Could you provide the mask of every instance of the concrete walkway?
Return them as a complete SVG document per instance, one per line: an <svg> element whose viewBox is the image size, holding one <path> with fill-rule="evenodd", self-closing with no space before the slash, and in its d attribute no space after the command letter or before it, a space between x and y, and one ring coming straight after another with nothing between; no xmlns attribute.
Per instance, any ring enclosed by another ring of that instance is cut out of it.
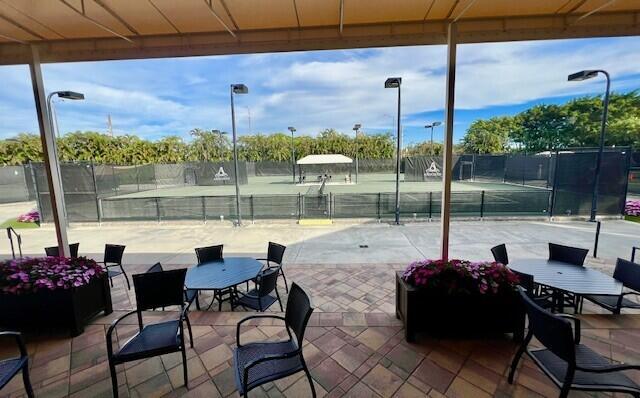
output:
<svg viewBox="0 0 640 398"><path fill-rule="evenodd" d="M101 257L105 242L127 244L126 263L151 264L159 261L169 264L187 264L195 262L194 247L224 243L225 254L264 255L268 241L279 242L288 246L285 260L291 264L323 264L406 263L418 259L439 257L440 223L436 221L424 223L411 223L400 226L374 223L366 224L353 224L341 222L328 226L301 226L291 223L261 223L235 228L226 223L160 223L125 223L99 226L95 225L72 226L69 230L70 242L80 242L81 255ZM526 257L543 257L547 255L547 241L593 249L595 233L595 224L584 222L498 221L456 221L452 223L451 257L475 260L491 259L490 246L506 242L511 258ZM640 224L619 220L609 220L602 223L598 259L593 259L590 251L589 262L597 264L613 264L616 257L629 258L632 246L640 244ZM55 245L55 234L51 225L37 229L20 231L23 237L23 254L28 255L43 255L45 246ZM0 241L0 256L7 257L10 253L9 241L3 237Z"/></svg>

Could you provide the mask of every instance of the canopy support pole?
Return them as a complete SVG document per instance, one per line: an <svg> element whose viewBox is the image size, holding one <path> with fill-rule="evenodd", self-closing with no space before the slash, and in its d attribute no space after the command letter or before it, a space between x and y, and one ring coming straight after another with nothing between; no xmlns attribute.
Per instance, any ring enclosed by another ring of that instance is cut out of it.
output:
<svg viewBox="0 0 640 398"><path fill-rule="evenodd" d="M452 172L453 166L452 161L454 117L455 82L457 40L457 27L455 23L448 24L447 43L447 63L445 121L444 147L443 150L443 181L441 205L441 259L447 261L449 256L450 221L451 209L451 190Z"/></svg>
<svg viewBox="0 0 640 398"><path fill-rule="evenodd" d="M43 152L43 157L50 196L53 219L59 251L59 255L67 257L70 255L67 233L67 223L59 160L57 156L55 137L51 127L47 105L38 48L32 45L31 48L31 59L29 63L30 72L36 110Z"/></svg>

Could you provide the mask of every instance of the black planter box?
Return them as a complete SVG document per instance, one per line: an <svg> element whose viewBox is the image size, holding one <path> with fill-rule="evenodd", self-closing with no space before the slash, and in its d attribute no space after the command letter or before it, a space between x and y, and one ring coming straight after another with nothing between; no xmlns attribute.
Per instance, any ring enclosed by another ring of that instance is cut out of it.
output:
<svg viewBox="0 0 640 398"><path fill-rule="evenodd" d="M112 303L108 278L105 273L101 278L94 279L86 285L75 288L49 291L43 290L34 293L17 295L7 294L0 294L0 326L16 330L59 329L67 329L73 337L82 333L86 324L102 310L106 316L112 312Z"/></svg>
<svg viewBox="0 0 640 398"><path fill-rule="evenodd" d="M396 272L396 318L403 320L406 341L415 341L416 332L424 332L437 337L457 337L476 338L509 333L513 333L515 340L521 340L524 336L525 313L524 308L516 291L512 293L497 295L453 295L435 294L425 289L417 288L406 283L402 278L402 272Z"/></svg>

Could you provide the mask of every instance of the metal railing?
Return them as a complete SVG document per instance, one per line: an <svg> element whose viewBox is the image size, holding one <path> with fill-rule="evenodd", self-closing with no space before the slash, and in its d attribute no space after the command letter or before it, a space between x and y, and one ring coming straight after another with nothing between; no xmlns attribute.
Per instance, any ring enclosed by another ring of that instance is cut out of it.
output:
<svg viewBox="0 0 640 398"><path fill-rule="evenodd" d="M17 258L16 257L15 252L15 248L13 239L13 235L15 235L17 243L20 258L21 256L22 258L22 251L21 247L22 243L21 235L16 232L12 227L8 227L6 229L7 231L7 235L10 242L12 255L13 259Z"/></svg>

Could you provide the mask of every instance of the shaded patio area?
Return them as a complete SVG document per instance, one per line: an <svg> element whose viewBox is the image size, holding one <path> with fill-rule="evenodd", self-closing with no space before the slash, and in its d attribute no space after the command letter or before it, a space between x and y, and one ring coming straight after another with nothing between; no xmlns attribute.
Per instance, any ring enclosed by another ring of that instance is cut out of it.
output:
<svg viewBox="0 0 640 398"><path fill-rule="evenodd" d="M305 339L304 353L320 396L381 397L455 397L558 396L558 389L527 359L523 361L513 386L507 383L506 374L516 346L509 338L486 340L439 340L422 336L416 344L405 343L401 322L395 319L393 271L404 266L388 264L336 266L288 265L285 269L289 281L295 281L307 288L317 308L310 320ZM225 307L222 311L192 311L190 317L193 325L194 349L188 348L189 390L183 384L180 353L130 363L118 367L121 396L167 397L188 396L226 397L237 396L232 368L232 351L235 345L235 324L250 313L242 311L231 312ZM132 308L133 291L127 291L123 278L116 278L113 291L114 313L107 317L100 316L77 338L46 334L27 336L32 379L37 396L111 397L111 384L106 358L105 332L112 320ZM640 358L640 314L607 315L586 304L582 334L584 343L611 360L633 362ZM311 396L303 372L253 390L248 396L289 397ZM241 330L242 342L284 338L287 334L281 326L269 320L250 324ZM121 344L136 331L135 318L118 328L117 339ZM23 396L22 380L18 377L2 390L3 396ZM177 315L174 310L147 312L144 317L152 322ZM148 266L129 266L131 273L143 272ZM0 348L1 356L7 356L13 348L7 345ZM207 306L210 299L204 294L200 303ZM637 372L628 374L638 382L640 378ZM594 396L573 391L571 396ZM281 297L286 300L284 286L280 286Z"/></svg>

